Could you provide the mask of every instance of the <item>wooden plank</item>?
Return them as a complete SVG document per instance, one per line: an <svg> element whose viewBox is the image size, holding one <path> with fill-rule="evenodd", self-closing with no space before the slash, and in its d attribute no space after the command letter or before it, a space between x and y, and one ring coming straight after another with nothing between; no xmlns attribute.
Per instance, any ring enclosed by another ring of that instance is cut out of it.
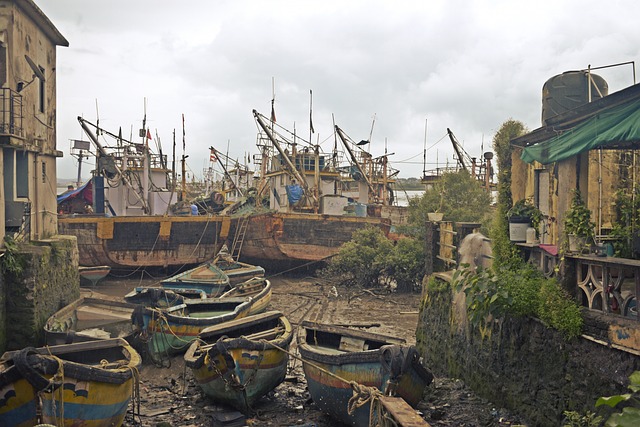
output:
<svg viewBox="0 0 640 427"><path fill-rule="evenodd" d="M391 417L395 423L387 423L385 420L384 426L420 427L431 427L406 401L399 397L381 396L379 399L384 411L385 417Z"/></svg>

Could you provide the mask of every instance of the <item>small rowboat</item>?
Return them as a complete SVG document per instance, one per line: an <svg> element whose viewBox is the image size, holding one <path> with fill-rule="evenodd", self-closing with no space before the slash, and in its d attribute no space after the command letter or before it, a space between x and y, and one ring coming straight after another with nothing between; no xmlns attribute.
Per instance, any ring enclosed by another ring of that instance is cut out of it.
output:
<svg viewBox="0 0 640 427"><path fill-rule="evenodd" d="M293 337L291 324L281 312L272 311L231 321L204 329L197 340L192 343L184 357L186 366L192 369L195 380L205 393L216 402L228 404L246 414L250 414L256 401L279 385L284 380L287 369L288 354L280 349L287 351Z"/></svg>
<svg viewBox="0 0 640 427"><path fill-rule="evenodd" d="M414 346L407 346L403 340L383 335L347 328L313 323L305 321L299 326L297 338L298 350L303 361L303 368L311 397L321 410L345 424L366 427L370 425L370 401L361 405L349 405L355 401L353 383L361 390L375 388L384 395L400 397L414 408L421 399L425 387L431 383L433 376L422 364L418 353Z"/></svg>
<svg viewBox="0 0 640 427"><path fill-rule="evenodd" d="M46 344L51 345L58 345L91 340L115 338L123 338L132 344L135 333L131 320L135 305L120 301L103 298L91 297L81 297L52 315L47 321L44 327Z"/></svg>
<svg viewBox="0 0 640 427"><path fill-rule="evenodd" d="M249 315L257 314L266 310L272 298L272 291L271 282L267 279L263 277L255 277L242 283L238 284L228 291L219 297L219 299L234 298L250 298L252 302Z"/></svg>
<svg viewBox="0 0 640 427"><path fill-rule="evenodd" d="M151 358L157 362L171 355L182 353L204 328L265 311L272 297L271 282L264 278L254 278L232 289L218 298L190 299L179 296L173 291L160 288L146 288L140 293L130 293L124 299L129 302L140 304L132 317L135 327L140 333L142 341L147 341L147 349Z"/></svg>
<svg viewBox="0 0 640 427"><path fill-rule="evenodd" d="M215 297L219 296L230 289L229 277L218 267L212 262L208 262L186 271L173 276L160 282L161 286L166 289L198 289L202 290L210 297Z"/></svg>
<svg viewBox="0 0 640 427"><path fill-rule="evenodd" d="M108 427L121 425L137 385L137 370L141 362L139 354L122 339L113 339L39 348L31 348L5 353L0 360L0 426L32 426L42 423L68 427L75 426Z"/></svg>
<svg viewBox="0 0 640 427"><path fill-rule="evenodd" d="M254 277L263 277L265 273L264 268L230 259L217 258L213 263L224 272L229 279L230 284L232 286L245 281Z"/></svg>
<svg viewBox="0 0 640 427"><path fill-rule="evenodd" d="M183 303L185 299L204 299L208 297L205 292L199 289L166 289L158 287L144 287L135 287L134 289L123 297L126 302L134 304L149 305L160 307L169 307Z"/></svg>
<svg viewBox="0 0 640 427"><path fill-rule="evenodd" d="M78 268L80 277L85 279L91 282L92 287L96 286L97 282L105 277L109 274L111 270L111 266L81 266Z"/></svg>

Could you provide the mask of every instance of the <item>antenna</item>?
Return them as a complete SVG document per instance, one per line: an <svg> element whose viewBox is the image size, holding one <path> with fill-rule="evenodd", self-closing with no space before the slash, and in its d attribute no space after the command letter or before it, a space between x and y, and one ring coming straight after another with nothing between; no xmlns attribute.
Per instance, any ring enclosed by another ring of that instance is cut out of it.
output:
<svg viewBox="0 0 640 427"><path fill-rule="evenodd" d="M29 56L25 54L25 58L27 62L33 71L35 77L37 77L43 82L45 82L45 76L42 71Z"/></svg>
<svg viewBox="0 0 640 427"><path fill-rule="evenodd" d="M17 83L16 90L17 92L21 92L23 90L28 86L35 81L36 78L40 78L41 82L45 82L45 76L43 72L28 55L25 55L25 59L32 70L33 74L32 79L28 82L20 81Z"/></svg>

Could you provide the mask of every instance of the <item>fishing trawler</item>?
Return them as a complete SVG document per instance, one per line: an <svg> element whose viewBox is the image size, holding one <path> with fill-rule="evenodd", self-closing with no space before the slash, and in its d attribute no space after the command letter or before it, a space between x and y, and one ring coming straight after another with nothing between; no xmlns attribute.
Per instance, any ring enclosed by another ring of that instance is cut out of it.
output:
<svg viewBox="0 0 640 427"><path fill-rule="evenodd" d="M154 153L149 146L151 136L148 129L140 129L141 143L135 143L124 139L121 134L115 135L79 117L78 121L90 141L79 145L80 156L91 154L91 143L95 148L95 168L91 179L74 191L58 196L58 230L60 234L77 236L79 263L83 266L107 266L114 270L129 270L141 267L173 268L202 263L214 258L233 232L237 222L233 217L214 214L200 215L191 215L190 205L185 204L184 167L185 155L182 159L183 168L181 194L177 191L175 167L168 168L167 157L161 151Z"/></svg>

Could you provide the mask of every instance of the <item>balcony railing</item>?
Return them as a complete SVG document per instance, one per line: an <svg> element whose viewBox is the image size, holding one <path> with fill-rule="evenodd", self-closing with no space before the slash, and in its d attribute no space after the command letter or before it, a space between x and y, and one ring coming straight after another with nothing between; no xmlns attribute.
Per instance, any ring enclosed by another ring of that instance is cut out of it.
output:
<svg viewBox="0 0 640 427"><path fill-rule="evenodd" d="M23 120L23 101L22 96L18 94L18 92L8 88L0 88L0 135L4 135L24 137Z"/></svg>

